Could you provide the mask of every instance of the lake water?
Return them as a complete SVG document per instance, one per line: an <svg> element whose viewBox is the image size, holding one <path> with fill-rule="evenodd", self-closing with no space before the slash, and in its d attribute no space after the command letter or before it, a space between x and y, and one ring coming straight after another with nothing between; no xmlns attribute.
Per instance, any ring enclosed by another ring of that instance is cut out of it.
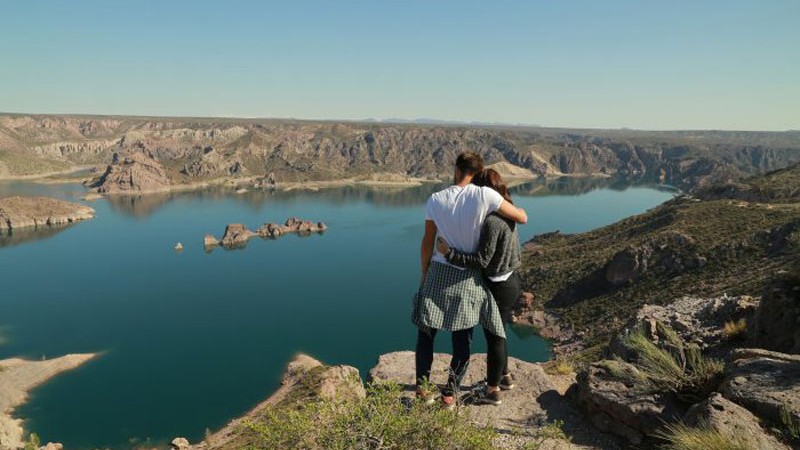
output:
<svg viewBox="0 0 800 450"><path fill-rule="evenodd" d="M34 391L17 415L26 418L26 428L71 449L120 448L162 444L176 435L199 441L207 428L214 430L253 407L276 389L284 365L296 352L305 352L327 363L354 365L365 375L381 353L414 348L415 330L410 322L410 300L419 278L419 244L423 229L424 204L434 186L405 189L348 188L306 192L236 194L218 190L132 198L117 197L93 203L96 219L43 234L19 233L0 242L0 356L53 357L72 352L102 352L101 356L72 372L64 373ZM632 187L621 181L576 179L526 185L513 189L517 203L528 210L530 223L520 228L521 239L558 229L564 232L586 231L644 211L672 197L671 191L647 187ZM245 250L203 252L202 239L205 232L221 237L226 223L241 222L253 229L265 221L283 222L289 215L328 223L329 232L304 238L292 235L276 240L252 239ZM0 182L0 195L48 195L76 201L84 192L80 186ZM533 362L550 358L547 342L522 328L509 333L509 354ZM485 351L482 335L476 332L475 351ZM449 338L440 337L437 351L448 351ZM177 241L185 245L182 254L172 250Z"/></svg>

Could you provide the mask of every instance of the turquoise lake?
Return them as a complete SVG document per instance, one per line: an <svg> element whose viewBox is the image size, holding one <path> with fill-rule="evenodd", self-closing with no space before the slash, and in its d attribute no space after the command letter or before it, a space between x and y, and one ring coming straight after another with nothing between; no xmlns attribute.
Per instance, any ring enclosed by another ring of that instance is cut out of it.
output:
<svg viewBox="0 0 800 450"><path fill-rule="evenodd" d="M26 431L38 432L44 442L55 439L71 450L165 445L171 437L182 436L198 442L207 429L215 430L263 400L276 389L284 365L297 352L305 352L329 364L350 364L366 374L381 353L414 348L415 330L410 322L410 301L419 279L419 245L423 230L425 200L436 187L431 185L405 189L338 188L313 192L251 192L244 194L215 190L149 196L102 199L90 204L97 210L97 218L62 229L0 237L0 358L19 356L37 359L78 352L101 352L100 356L74 371L61 374L32 392L29 402L15 412L25 420ZM519 229L522 240L553 229L568 233L591 230L656 206L675 195L671 190L610 180L569 179L528 184L512 189L517 204L527 209L530 222ZM245 249L204 251L201 238L208 232L220 238L227 223L242 222L252 229L265 222L283 222L289 215L327 223L330 231L309 237L287 236L277 240L252 239ZM530 361L545 361L551 356L547 342L525 329L513 329L509 336L510 355ZM46 195L77 201L85 192L80 186L0 182L0 195ZM437 351L448 351L449 339L445 334L438 339ZM483 334L476 332L474 351L484 352ZM180 254L172 250L177 241L186 247Z"/></svg>

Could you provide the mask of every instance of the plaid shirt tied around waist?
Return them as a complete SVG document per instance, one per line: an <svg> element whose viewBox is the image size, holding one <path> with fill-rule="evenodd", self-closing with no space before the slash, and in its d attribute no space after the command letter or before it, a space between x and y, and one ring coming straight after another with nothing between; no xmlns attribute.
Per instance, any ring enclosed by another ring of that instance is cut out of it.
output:
<svg viewBox="0 0 800 450"><path fill-rule="evenodd" d="M412 322L417 326L452 331L467 329L479 324L496 336L505 337L505 331L499 310L490 292L484 283L479 270L469 268L462 270L448 265L432 261L423 284L413 298Z"/></svg>

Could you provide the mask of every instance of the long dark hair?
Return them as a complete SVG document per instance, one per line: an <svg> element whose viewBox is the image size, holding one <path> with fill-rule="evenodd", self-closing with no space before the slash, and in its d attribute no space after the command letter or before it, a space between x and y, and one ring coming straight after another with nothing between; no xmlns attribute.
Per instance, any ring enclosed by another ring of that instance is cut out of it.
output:
<svg viewBox="0 0 800 450"><path fill-rule="evenodd" d="M496 191L507 201L513 204L513 202L509 190L502 177L498 172L490 168L480 172L473 178L472 183L478 186L486 186Z"/></svg>

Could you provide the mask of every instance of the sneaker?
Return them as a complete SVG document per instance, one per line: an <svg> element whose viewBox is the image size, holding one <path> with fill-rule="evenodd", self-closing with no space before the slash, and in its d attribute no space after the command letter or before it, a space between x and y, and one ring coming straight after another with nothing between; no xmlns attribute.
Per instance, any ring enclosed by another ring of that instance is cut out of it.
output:
<svg viewBox="0 0 800 450"><path fill-rule="evenodd" d="M516 387L513 377L510 373L503 375L503 376L500 382L499 386L501 390L510 390Z"/></svg>
<svg viewBox="0 0 800 450"><path fill-rule="evenodd" d="M418 387L416 391L416 398L420 401L427 405L431 405L435 403L436 398L436 394L427 389L423 387Z"/></svg>
<svg viewBox="0 0 800 450"><path fill-rule="evenodd" d="M442 404L445 410L450 410L454 409L456 405L456 401L454 396L450 395L442 394L441 397Z"/></svg>
<svg viewBox="0 0 800 450"><path fill-rule="evenodd" d="M489 393L485 387L476 391L473 395L473 400L475 404L483 404L496 406L500 405L502 401L500 397L500 391L499 389Z"/></svg>

